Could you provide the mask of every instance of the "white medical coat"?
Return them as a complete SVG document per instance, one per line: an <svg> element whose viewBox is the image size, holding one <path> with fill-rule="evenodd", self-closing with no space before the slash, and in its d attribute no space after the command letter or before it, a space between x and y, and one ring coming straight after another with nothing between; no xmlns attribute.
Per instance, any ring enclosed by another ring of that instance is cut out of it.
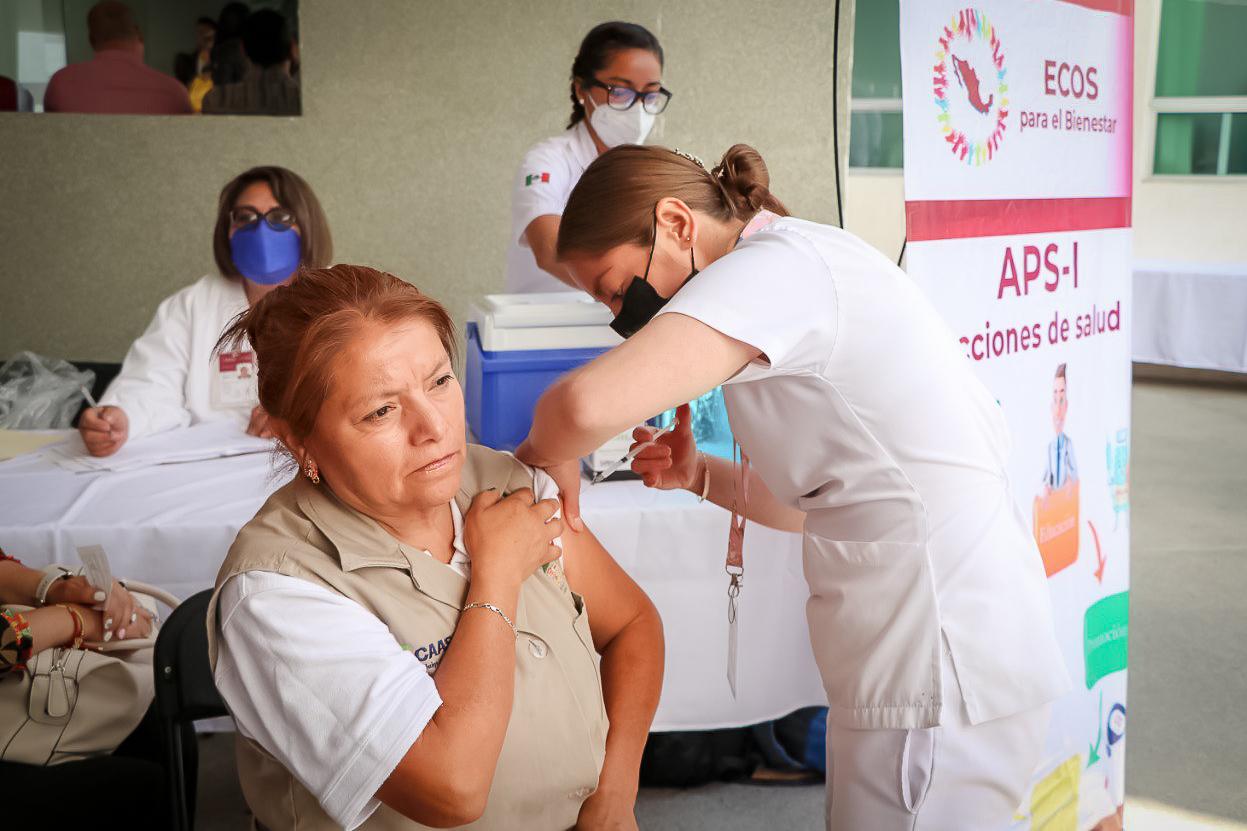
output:
<svg viewBox="0 0 1247 831"><path fill-rule="evenodd" d="M129 418L129 441L169 429L222 419L235 419L245 426L258 400L254 355L248 344L215 356L213 350L226 325L249 306L240 280L213 274L206 276L162 301L146 331L129 349L118 377L112 382L99 403L123 408Z"/></svg>
<svg viewBox="0 0 1247 831"><path fill-rule="evenodd" d="M507 251L506 292L513 293L568 291L568 286L538 266L524 234L533 220L544 215L562 215L572 190L585 170L598 154L584 121L577 125L561 134L539 142L526 153L513 182L511 236Z"/></svg>
<svg viewBox="0 0 1247 831"><path fill-rule="evenodd" d="M812 593L807 608L812 643L828 695L833 723L855 729L926 728L940 723L942 698L940 649L945 638L970 720L975 724L1025 711L1061 696L1070 685L1055 637L1049 593L1039 552L1012 494L1004 466L1011 444L999 406L973 372L951 332L907 275L867 244L841 229L784 217L748 237L681 289L661 313L685 314L760 350L764 355L723 386L733 432L763 481L779 500L805 511L804 570ZM766 552L745 549L746 568L767 568Z"/></svg>

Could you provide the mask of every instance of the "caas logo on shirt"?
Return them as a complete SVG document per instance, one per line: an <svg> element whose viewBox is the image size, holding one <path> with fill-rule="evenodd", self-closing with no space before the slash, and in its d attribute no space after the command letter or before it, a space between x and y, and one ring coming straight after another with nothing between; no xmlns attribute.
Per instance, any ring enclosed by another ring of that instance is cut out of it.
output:
<svg viewBox="0 0 1247 831"><path fill-rule="evenodd" d="M550 174L547 172L541 172L543 173L531 174L526 175L525 180L525 187L530 186L535 183L549 183L550 179Z"/></svg>
<svg viewBox="0 0 1247 831"><path fill-rule="evenodd" d="M972 167L989 162L998 151L1005 131L1008 101L1004 56L997 31L982 12L976 9L962 9L943 28L935 55L933 87L939 127L954 156Z"/></svg>

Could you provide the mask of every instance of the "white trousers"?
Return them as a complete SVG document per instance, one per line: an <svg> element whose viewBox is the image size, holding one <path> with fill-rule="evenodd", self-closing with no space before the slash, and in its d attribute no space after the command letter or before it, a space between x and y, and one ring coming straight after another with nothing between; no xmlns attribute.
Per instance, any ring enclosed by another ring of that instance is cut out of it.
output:
<svg viewBox="0 0 1247 831"><path fill-rule="evenodd" d="M827 831L998 831L1009 827L1041 758L1051 715L1051 704L975 726L970 723L952 667L945 652L942 724L929 729L857 730L827 725Z"/></svg>

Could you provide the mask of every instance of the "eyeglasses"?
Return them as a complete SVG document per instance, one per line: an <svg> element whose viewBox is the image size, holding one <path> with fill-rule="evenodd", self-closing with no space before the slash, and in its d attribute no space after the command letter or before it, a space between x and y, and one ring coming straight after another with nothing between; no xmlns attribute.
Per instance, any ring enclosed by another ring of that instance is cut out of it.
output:
<svg viewBox="0 0 1247 831"><path fill-rule="evenodd" d="M291 228L297 221L291 210L278 206L263 214L251 207L240 207L232 209L229 214L233 227L244 227L254 225L262 219L274 230L281 231Z"/></svg>
<svg viewBox="0 0 1247 831"><path fill-rule="evenodd" d="M640 99L644 110L648 113L655 115L662 113L666 108L673 94L668 90L661 87L657 90L640 92L629 87L606 84L592 78L586 85L591 88L597 87L607 91L607 103L609 107L616 110L625 111L629 109Z"/></svg>

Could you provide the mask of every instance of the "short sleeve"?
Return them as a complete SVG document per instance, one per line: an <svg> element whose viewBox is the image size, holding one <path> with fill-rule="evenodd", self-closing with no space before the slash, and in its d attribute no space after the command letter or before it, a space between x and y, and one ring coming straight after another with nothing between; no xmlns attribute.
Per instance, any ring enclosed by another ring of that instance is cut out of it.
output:
<svg viewBox="0 0 1247 831"><path fill-rule="evenodd" d="M672 298L659 314L678 313L691 317L734 339L759 349L774 370L796 370L810 368L820 372L829 359L836 332L837 308L835 286L828 266L811 241L795 229L767 229L757 232L702 271Z"/></svg>
<svg viewBox="0 0 1247 831"><path fill-rule="evenodd" d="M315 796L333 821L350 830L364 822L381 804L376 795L442 703L433 679L413 654L401 647L384 623L357 603L309 581L274 573L250 572L230 578L219 597L220 647L214 678L242 734L261 745Z"/></svg>
<svg viewBox="0 0 1247 831"><path fill-rule="evenodd" d="M565 154L559 151L559 139L543 141L528 151L521 164L513 184L512 211L512 236L521 247L528 247L524 234L531 222L538 217L546 215L562 215L573 184L570 167Z"/></svg>

